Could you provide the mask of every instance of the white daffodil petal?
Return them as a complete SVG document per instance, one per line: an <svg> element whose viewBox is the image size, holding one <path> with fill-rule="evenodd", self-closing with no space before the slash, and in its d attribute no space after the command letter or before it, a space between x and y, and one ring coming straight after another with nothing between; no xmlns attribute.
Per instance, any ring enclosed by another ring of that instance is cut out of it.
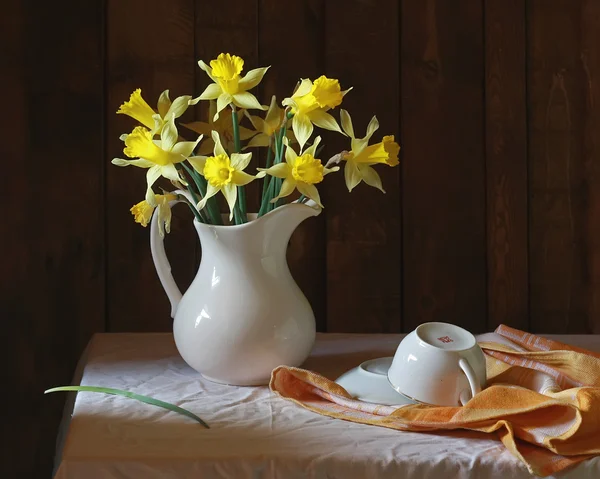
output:
<svg viewBox="0 0 600 479"><path fill-rule="evenodd" d="M278 109L277 105L276 96L272 95L271 101L267 114L266 114L264 122L269 123L273 123L276 121L280 121L279 118L280 117L279 112L282 111ZM264 132L264 128L263 126L263 130Z"/></svg>
<svg viewBox="0 0 600 479"><path fill-rule="evenodd" d="M157 202L156 201L155 195L151 187L147 187L147 189L145 195L145 199L148 204L153 207L156 207Z"/></svg>
<svg viewBox="0 0 600 479"><path fill-rule="evenodd" d="M152 206L156 206L156 202L154 197L154 193L152 191L152 187L157 180L162 176L161 170L161 166L157 165L149 168L146 175L147 183L146 201Z"/></svg>
<svg viewBox="0 0 600 479"><path fill-rule="evenodd" d="M247 110L244 110L244 115L248 118L254 129L260 132L260 131L264 131L265 127L265 120L257 116L251 115L249 114Z"/></svg>
<svg viewBox="0 0 600 479"><path fill-rule="evenodd" d="M118 158L115 158L110 162L115 165L123 167L130 166L136 166L142 168L151 168L156 165L148 160L142 159L126 160Z"/></svg>
<svg viewBox="0 0 600 479"><path fill-rule="evenodd" d="M296 102L291 98L286 98L282 101L282 105L287 107L291 107L295 109L297 109L298 108Z"/></svg>
<svg viewBox="0 0 600 479"><path fill-rule="evenodd" d="M297 187L297 183L292 179L287 178L283 181L281 189L279 193L276 197L271 200L271 204L277 201L278 199L283 198L290 195L295 189Z"/></svg>
<svg viewBox="0 0 600 479"><path fill-rule="evenodd" d="M244 92L238 93L234 95L232 100L235 105L241 108L250 109L255 109L264 110L263 106L259 103L256 97L252 94L246 91Z"/></svg>
<svg viewBox="0 0 600 479"><path fill-rule="evenodd" d="M210 83L203 92L198 98L200 100L212 100L216 99L222 94L222 90L220 86L219 85L215 83Z"/></svg>
<svg viewBox="0 0 600 479"><path fill-rule="evenodd" d="M222 93L217 99L217 108L215 113L213 117L213 122L217 121L219 117L220 112L225 108L232 102L233 98L230 94L224 93Z"/></svg>
<svg viewBox="0 0 600 479"><path fill-rule="evenodd" d="M196 141L190 142L192 141L183 141L175 144L171 151L175 153L179 154L187 158L187 157L191 156L198 143L203 139L204 135L199 135Z"/></svg>
<svg viewBox="0 0 600 479"><path fill-rule="evenodd" d="M207 156L194 156L187 159L187 160L197 172L203 175L204 168L206 161Z"/></svg>
<svg viewBox="0 0 600 479"><path fill-rule="evenodd" d="M171 105L171 102L169 98L169 90L164 90L159 97L157 107L159 115L163 118L165 118L168 111Z"/></svg>
<svg viewBox="0 0 600 479"><path fill-rule="evenodd" d="M267 169L258 169L261 171L265 171L268 175L273 176L279 178L285 178L289 175L290 171L290 166L286 163L279 163Z"/></svg>
<svg viewBox="0 0 600 479"><path fill-rule="evenodd" d="M246 173L242 171L234 171L232 177L232 183L239 186L243 186L249 183L255 179L255 177Z"/></svg>
<svg viewBox="0 0 600 479"><path fill-rule="evenodd" d="M305 115L298 114L293 117L292 126L294 134L300 146L301 152L313 131L313 126L309 118Z"/></svg>
<svg viewBox="0 0 600 479"><path fill-rule="evenodd" d="M259 132L251 130L240 125L239 130L240 140L246 140L254 136Z"/></svg>
<svg viewBox="0 0 600 479"><path fill-rule="evenodd" d="M207 138L200 146L197 151L197 155L208 156L212 154L214 149L214 142L211 138Z"/></svg>
<svg viewBox="0 0 600 479"><path fill-rule="evenodd" d="M313 84L311 80L309 79L301 79L300 85L298 87L293 94L293 97L300 97L305 95L309 93L312 88Z"/></svg>
<svg viewBox="0 0 600 479"><path fill-rule="evenodd" d="M270 142L270 137L266 135L261 133L253 137L248 143L245 148L258 147L265 147L269 146Z"/></svg>
<svg viewBox="0 0 600 479"><path fill-rule="evenodd" d="M178 132L174 122L174 118L172 115L169 120L165 124L160 133L161 141L161 147L166 151L172 151L173 147L177 141L178 137Z"/></svg>
<svg viewBox="0 0 600 479"><path fill-rule="evenodd" d="M286 141L285 145L286 145L285 155L286 163L290 166L288 167L293 167L295 161L298 155L296 153L293 148L290 147ZM286 140L284 137L284 141Z"/></svg>
<svg viewBox="0 0 600 479"><path fill-rule="evenodd" d="M181 179L177 170L174 164L168 164L160 167L160 175L172 181L176 182L181 181Z"/></svg>
<svg viewBox="0 0 600 479"><path fill-rule="evenodd" d="M314 141L312 145L308 148L307 147L306 151L303 153L312 155L314 158L316 151L316 150L321 140L321 136L317 136Z"/></svg>
<svg viewBox="0 0 600 479"><path fill-rule="evenodd" d="M369 123L367 127L366 136L362 139L367 142L371 137L379 128L379 124L378 120L376 116L373 116Z"/></svg>
<svg viewBox="0 0 600 479"><path fill-rule="evenodd" d="M214 142L214 155L217 156L222 155L226 155L227 157L227 154L225 150L222 145L219 134L217 131L213 130L211 133L212 138Z"/></svg>
<svg viewBox="0 0 600 479"><path fill-rule="evenodd" d="M345 182L349 192L350 192L360 183L362 179L359 171L356 165L353 161L347 161L345 166L344 171Z"/></svg>
<svg viewBox="0 0 600 479"><path fill-rule="evenodd" d="M159 202L158 207L158 211L155 213L158 214L158 220L159 232L162 238L164 236L164 232L166 229L166 233L170 233L170 228L172 216L171 209L168 200L164 195Z"/></svg>
<svg viewBox="0 0 600 479"><path fill-rule="evenodd" d="M367 165L363 165L360 169L360 172L363 179L367 184L378 189L384 193L386 192L383 188L380 176L373 168Z"/></svg>
<svg viewBox="0 0 600 479"><path fill-rule="evenodd" d="M237 199L237 188L234 184L230 183L222 187L222 192L226 200L230 210L230 214L229 219L231 221L233 217L233 213Z"/></svg>
<svg viewBox="0 0 600 479"><path fill-rule="evenodd" d="M201 60L198 63L199 67L204 71L205 71L212 81L216 83L216 80L212 74L212 70L210 66L205 63Z"/></svg>
<svg viewBox="0 0 600 479"><path fill-rule="evenodd" d="M333 116L326 112L322 110L317 109L310 112L308 115L311 121L318 127L332 131L335 131L345 135L340 128L337 122Z"/></svg>
<svg viewBox="0 0 600 479"><path fill-rule="evenodd" d="M186 123L181 123L181 125L190 130L200 134L209 134L212 130L212 128L208 123L199 121L194 121L196 122Z"/></svg>
<svg viewBox="0 0 600 479"><path fill-rule="evenodd" d="M351 138L355 138L352 121L350 116L348 112L344 109L340 109L340 120L343 131Z"/></svg>
<svg viewBox="0 0 600 479"><path fill-rule="evenodd" d="M297 187L298 191L307 197L313 200L319 207L323 208L317 188L313 184L309 184L300 182L298 182Z"/></svg>
<svg viewBox="0 0 600 479"><path fill-rule="evenodd" d="M168 112L166 113L165 118L169 118L171 114L175 118L179 118L186 111L189 106L189 101L192 97L188 95L184 95L176 98L172 103L169 108Z"/></svg>
<svg viewBox="0 0 600 479"><path fill-rule="evenodd" d="M248 90L253 88L258 85L264 76L267 71L271 66L253 69L247 72L245 76L239 81L239 88L243 90Z"/></svg>
<svg viewBox="0 0 600 479"><path fill-rule="evenodd" d="M323 176L325 176L331 173L333 173L339 171L340 167L339 166L335 166L331 168L324 167L323 172Z"/></svg>
<svg viewBox="0 0 600 479"><path fill-rule="evenodd" d="M230 158L231 167L237 170L244 170L248 165L251 160L252 156L251 152L247 153L233 153Z"/></svg>
<svg viewBox="0 0 600 479"><path fill-rule="evenodd" d="M212 197L216 195L220 190L220 189L213 186L212 184L208 183L207 186L206 194L199 202L197 206L198 210L202 209L206 206L206 202Z"/></svg>

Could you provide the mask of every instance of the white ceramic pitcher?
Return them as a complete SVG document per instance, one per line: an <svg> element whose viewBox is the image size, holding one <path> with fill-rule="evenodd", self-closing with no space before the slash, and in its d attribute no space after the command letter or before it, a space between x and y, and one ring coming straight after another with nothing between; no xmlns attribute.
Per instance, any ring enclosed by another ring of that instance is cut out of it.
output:
<svg viewBox="0 0 600 479"><path fill-rule="evenodd" d="M311 306L291 276L286 259L288 241L295 228L306 218L320 214L320 210L306 204L291 203L278 208L257 219L255 214L249 216L250 221L244 225L224 226L207 225L193 220L202 246L201 264L196 276L188 290L182 295L173 278L162 240L158 232L157 210L151 222L151 247L153 260L160 280L171 303L175 344L184 360L207 379L216 382L237 385L260 385L268 383L273 369L279 365L298 366L309 356L315 337L315 320Z"/></svg>

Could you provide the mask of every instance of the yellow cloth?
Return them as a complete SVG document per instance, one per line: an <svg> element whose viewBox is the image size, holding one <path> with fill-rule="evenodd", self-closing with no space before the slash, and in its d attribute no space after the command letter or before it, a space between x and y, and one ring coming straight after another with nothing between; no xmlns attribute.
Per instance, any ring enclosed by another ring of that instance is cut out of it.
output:
<svg viewBox="0 0 600 479"><path fill-rule="evenodd" d="M600 354L594 353L500 325L495 332L478 336L478 342L486 354L488 386L463 407L437 407L422 405L411 405L399 407L378 405L355 400L340 386L319 374L302 369L280 366L273 371L270 386L275 393L317 413L335 418L400 430L423 431L466 429L490 433L495 431L506 447L525 464L531 473L542 477L558 472L592 456L600 453Z"/></svg>

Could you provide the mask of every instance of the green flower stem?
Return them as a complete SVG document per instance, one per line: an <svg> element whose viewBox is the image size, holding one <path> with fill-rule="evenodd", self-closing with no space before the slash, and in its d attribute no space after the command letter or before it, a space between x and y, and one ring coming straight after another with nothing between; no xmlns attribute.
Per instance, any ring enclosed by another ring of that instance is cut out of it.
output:
<svg viewBox="0 0 600 479"><path fill-rule="evenodd" d="M207 219L199 212L195 206L191 204L187 198L183 195L177 195L179 200L185 202L193 213L195 217L199 222L204 223L208 223Z"/></svg>
<svg viewBox="0 0 600 479"><path fill-rule="evenodd" d="M268 175L263 178L263 189L261 199L261 205L259 210L258 217L260 217L266 213L268 208L269 202L271 198L270 194L270 186L272 182L272 178ZM277 149L277 141L274 146L273 143L273 137L269 137L269 142L266 162L265 169L272 167L273 157L273 146Z"/></svg>
<svg viewBox="0 0 600 479"><path fill-rule="evenodd" d="M286 124L284 123L278 134L277 140L279 145L277 157L275 163L282 163L284 154L283 142L286 132ZM271 199L275 197L280 192L282 185L283 180L280 178L273 178L273 189ZM269 200L269 211L275 209L283 204L283 199L279 199L276 203L271 203Z"/></svg>
<svg viewBox="0 0 600 479"><path fill-rule="evenodd" d="M246 192L244 186L237 186L238 199L234 208L234 216L236 224L242 224L247 222ZM232 121L235 153L241 153L241 146L239 130L239 121L236 106L231 103L232 113Z"/></svg>
<svg viewBox="0 0 600 479"><path fill-rule="evenodd" d="M265 168L266 169L270 168L272 165L272 137L270 137L268 147ZM261 200L261 206L263 201L267 192L268 183L267 179L269 178L267 174L263 182L263 188Z"/></svg>
<svg viewBox="0 0 600 479"><path fill-rule="evenodd" d="M178 195L181 200L186 202L192 211L197 220L203 223L209 223L209 222L203 211L199 211L195 205L198 205L199 200L198 196L192 185L188 181L188 190L193 200L194 204L191 204L187 198L182 195ZM180 163L176 165L181 172L181 168L185 169L185 165Z"/></svg>
<svg viewBox="0 0 600 479"><path fill-rule="evenodd" d="M192 178L201 196L204 197L206 194L206 189L207 187L205 178L200 175L192 168L187 165L183 161L182 165L188 173ZM208 199L206 207L212 224L217 225L222 225L222 220L215 197Z"/></svg>
<svg viewBox="0 0 600 479"><path fill-rule="evenodd" d="M93 392L121 396L166 409L186 416L196 421L209 430L209 425L196 415L187 410L172 404L146 396L137 394L131 392L118 389L93 386L64 386L62 387L57 387L46 390L44 394L55 392L67 392L71 391L82 392Z"/></svg>

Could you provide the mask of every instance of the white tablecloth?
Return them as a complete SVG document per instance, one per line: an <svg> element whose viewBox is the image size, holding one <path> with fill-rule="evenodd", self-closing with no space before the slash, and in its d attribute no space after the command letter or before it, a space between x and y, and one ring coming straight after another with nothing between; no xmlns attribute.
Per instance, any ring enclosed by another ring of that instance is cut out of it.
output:
<svg viewBox="0 0 600 479"><path fill-rule="evenodd" d="M208 382L185 364L178 354L170 334L98 334L92 340L83 363L81 384L120 388L155 397L189 409L205 420L212 428L207 430L189 418L126 398L90 393L78 393L71 416L68 410L63 423L65 441L57 456L56 479L72 479L265 478L443 478L520 478L531 477L524 466L508 452L494 435L464 431L437 433L402 432L323 417L273 395L267 387L233 387ZM402 335L319 334L311 356L303 366L333 379L366 359L392 355ZM600 478L600 458L594 458L559 476L563 478ZM565 342L600 351L600 336L548 336Z"/></svg>

